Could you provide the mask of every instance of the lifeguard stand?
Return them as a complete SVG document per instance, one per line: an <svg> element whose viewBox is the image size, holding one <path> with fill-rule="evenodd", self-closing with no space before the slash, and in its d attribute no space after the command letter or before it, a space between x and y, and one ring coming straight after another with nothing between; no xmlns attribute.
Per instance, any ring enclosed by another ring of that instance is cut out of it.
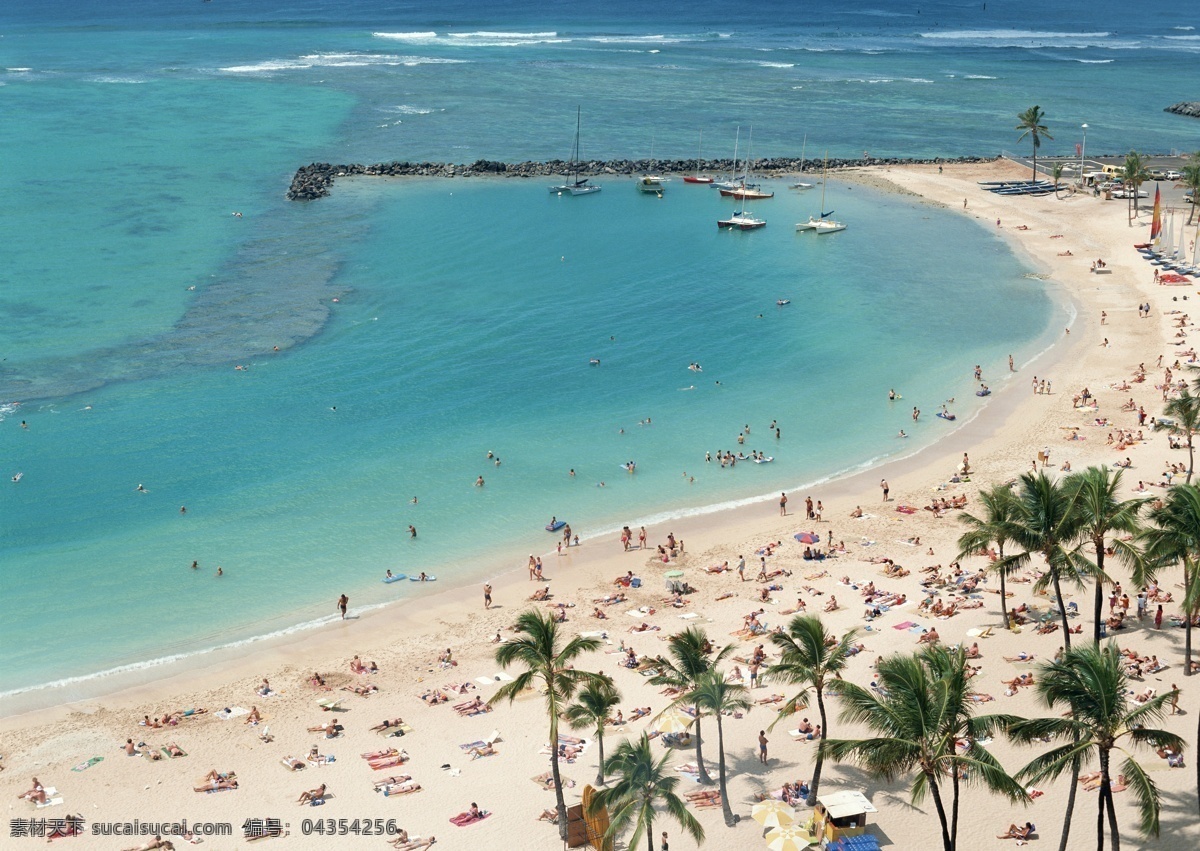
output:
<svg viewBox="0 0 1200 851"><path fill-rule="evenodd" d="M838 841L844 841L843 848L868 847L873 836L866 834L867 814L878 811L860 791L840 791L819 795L814 811L815 832L823 847L839 848ZM864 836L863 840L856 839Z"/></svg>

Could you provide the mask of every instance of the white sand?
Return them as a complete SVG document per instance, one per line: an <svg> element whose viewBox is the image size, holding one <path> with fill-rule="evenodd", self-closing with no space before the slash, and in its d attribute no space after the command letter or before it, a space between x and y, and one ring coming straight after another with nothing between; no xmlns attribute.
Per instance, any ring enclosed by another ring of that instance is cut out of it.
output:
<svg viewBox="0 0 1200 851"><path fill-rule="evenodd" d="M486 700L496 686L476 683L497 673L490 638L513 621L535 586L520 567L493 582L496 607L485 613L479 588L443 589L421 601L352 619L290 644L205 660L206 667L96 700L3 719L1 785L14 817L35 816L33 805L14 800L33 774L58 790L65 804L35 813L58 818L71 811L93 821L204 820L232 822L236 839L208 839L209 849L240 847L244 819L278 817L291 825L286 848L384 847L377 837L301 837L301 818L394 819L414 835L437 835L440 848L560 848L556 827L534 820L555 798L530 780L548 769L546 720L538 697L523 699L479 717L459 718L450 706L427 707L416 696L428 687L469 681ZM669 567L613 542L597 542L545 562L557 600L573 602L567 633L608 629L614 646L623 639L643 655L665 651L664 637L686 625L704 626L715 642L730 641L744 614L762 607L768 626L784 623L802 585L810 584L825 595L802 594L813 613L835 593L844 608L824 618L836 630L863 626L861 596L836 582L842 574L906 593L915 603L887 615L862 636L868 651L852 660L847 678L865 684L875 655L916 647L916 635L890 628L905 619L935 625L947 643L965 640L969 629L999 624L998 597L985 593L983 606L940 622L917 614L919 567L952 561L960 523L922 511L910 516L895 513L897 503L924 506L969 450L974 481L943 491L975 498L977 489L1024 473L1040 448L1050 446L1055 469L1066 459L1076 468L1132 457L1125 483L1157 482L1166 460L1186 461L1186 453L1170 452L1163 434L1119 453L1104 444L1108 429L1086 427L1091 415L1072 409L1071 394L1086 386L1100 399L1100 415L1136 430L1136 416L1120 409L1129 396L1158 415L1159 353L1174 361L1174 329L1165 313L1193 287L1154 287L1150 269L1130 247L1146 238L1147 226L1127 227L1124 203L1082 198L1002 198L979 191L974 181L1019 173L1012 165L871 170L858 178L923 196L973 216L1000 231L1080 307L1068 339L1000 390L1006 363L984 365L995 393L983 415L916 456L826 486L811 495L826 505L819 531L846 542L850 552L817 568L803 562L792 533L816 525L802 519L804 493L791 493L789 518L767 503L648 530L656 543L670 530L687 542L687 555ZM724 827L719 808L697 811L713 848L758 847L761 828L748 818L755 793L811 776L814 746L789 741L790 720L769 734L772 760L760 767L755 756L756 733L775 719L771 709L757 706L747 717L725 722L732 806L745 820L733 831ZM907 783L887 783L854 767L827 765L821 789L861 788L880 810L872 829L901 849L938 847L938 824L930 801L917 808L908 804ZM970 789L963 795L961 848L1004 847L994 835L1013 821L1035 821L1043 847L1057 844L1068 781L1063 780L1024 810ZM1031 668L1001 660L1022 650L1050 658L1062 642L1060 633L1042 636L1029 630L985 639L979 689L998 698L981 708L1030 716L1043 713L1028 689L1007 698L1000 680ZM1172 770L1150 753L1139 758L1165 793L1161 848L1193 847L1198 838L1193 769ZM1170 662L1172 668L1145 680L1161 692L1182 685L1182 706L1193 712L1198 687L1182 674L1182 630L1153 630L1147 621L1122 633L1119 643ZM748 578L757 572L756 548L770 539L785 542L770 564L794 571L771 605L758 603L759 584L705 574L701 568L746 554ZM266 720L258 727L209 715L164 731L138 727L138 718L190 707L257 706ZM584 664L611 674L624 694L623 711L649 705L658 713L668 699L603 652ZM632 569L646 580L625 605L611 606L607 622L590 618L591 600L611 590L611 579ZM664 571L679 568L699 590L686 610L694 619L661 604ZM1079 792L1071 848L1094 847L1096 793ZM156 762L125 756L119 746L130 737L157 747L174 740L190 756ZM236 791L197 795L191 786L211 768L236 771L242 786ZM570 805L597 773L593 746L562 774L578 784L566 793ZM411 775L424 791L387 799L371 790L374 782L392 774ZM392 746L412 757L403 767L373 772L358 754ZM381 693L365 699L342 691L319 692L306 684L315 669L334 686L375 682ZM336 762L293 773L279 765L283 755L303 758L314 743ZM631 635L624 610L659 604L658 613L642 618L662 631ZM1136 817L1129 793L1117 795L1122 834L1136 848ZM498 730L497 755L472 761L457 745L487 738ZM914 571L902 580L885 579L867 559L888 555ZM414 729L401 739L384 739L367 728L401 715ZM295 798L324 781L336 797L320 808L299 808ZM462 829L447 821L475 801L494 816ZM1017 770L1034 752L997 742L993 748L1008 769ZM304 729L334 717L346 727L343 737L328 742ZM86 848L130 848L145 838L87 838L73 843ZM1108 385L1130 377L1139 361L1151 367L1149 381L1118 393ZM353 676L346 663L356 653L383 669L379 675ZM607 748L650 727L644 719L608 733ZM1195 727L1188 714L1168 718L1167 728L1190 739ZM1033 373L1053 380L1053 396L1030 395ZM1074 595L1081 608L1085 642L1090 634L1090 591ZM708 719L705 754L715 777L715 727ZM453 647L458 666L442 672L435 661L446 646ZM343 697L341 714L322 713L317 698ZM254 693L263 675L283 694L264 699ZM837 699L829 701L833 735L856 734L837 721ZM1103 256L1112 274L1090 275L1090 261ZM1032 602L1029 585L1016 584L1013 603ZM675 849L694 847L665 820ZM1079 426L1087 441L1065 442L1065 426ZM851 521L847 513L859 503L876 517ZM879 477L889 480L893 502L880 503ZM69 769L94 755L105 760L80 773ZM1150 319L1139 319L1135 306L1145 300L1154 307ZM769 683L755 691L755 699L786 690ZM809 582L803 575L823 568L832 576ZM257 737L267 725L275 738L269 745ZM919 548L896 543L919 535ZM693 761L692 751L677 755L676 763Z"/></svg>

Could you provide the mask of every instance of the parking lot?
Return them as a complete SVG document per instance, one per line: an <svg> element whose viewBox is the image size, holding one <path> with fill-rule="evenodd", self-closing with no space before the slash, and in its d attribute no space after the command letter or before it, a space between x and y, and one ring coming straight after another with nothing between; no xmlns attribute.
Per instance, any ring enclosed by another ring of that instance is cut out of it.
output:
<svg viewBox="0 0 1200 851"><path fill-rule="evenodd" d="M1190 201L1185 195L1185 187L1176 180L1166 179L1167 172L1182 172L1183 166L1188 164L1188 158L1175 156L1152 156L1145 158L1147 172L1164 174L1161 179L1152 179L1142 184L1141 191L1147 195L1139 200L1139 205L1149 208L1153 203L1156 186L1161 190L1164 207L1190 209ZM1037 160L1038 173L1048 180L1054 163L1063 163L1062 184L1078 186L1081 161L1078 157L1039 156ZM1097 183L1107 182L1108 178L1091 176L1103 171L1105 166L1123 167L1125 157L1108 157L1094 158L1088 157L1082 161L1083 175ZM1032 169L1032 159L1005 153L1009 159ZM1114 197L1114 201L1124 201L1119 197Z"/></svg>

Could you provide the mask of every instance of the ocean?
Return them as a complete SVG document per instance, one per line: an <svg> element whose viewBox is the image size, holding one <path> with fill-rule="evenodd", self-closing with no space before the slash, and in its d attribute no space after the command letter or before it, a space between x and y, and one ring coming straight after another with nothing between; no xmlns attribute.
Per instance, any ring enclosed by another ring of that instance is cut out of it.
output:
<svg viewBox="0 0 1200 851"><path fill-rule="evenodd" d="M824 480L932 442L950 427L930 414L951 396L962 419L978 410L972 365L1000 382L1010 352L1022 363L1048 346L1068 310L986 226L831 177L823 204L851 227L827 238L793 232L821 201L775 180L761 232L719 232L714 221L734 208L710 189L671 180L662 199L636 193L631 178L597 178L604 191L581 199L551 195L547 179L340 180L329 198L296 204L282 198L295 167L308 162L535 160L567 158L580 105L584 157L694 157L729 157L752 130L755 156L959 156L1018 150L1015 113L1040 103L1052 131L1043 153L1072 153L1086 121L1089 153L1197 148L1195 124L1160 110L1184 97L1200 38L1179 8L1153 3L1129 23L1112 2L1045 9L1031 3L842 5L814 19L791 4L761 3L747 22L717 4L515 4L254 3L219 0L168 7L148 2L9 8L0 19L4 264L0 268L0 474L0 532L0 570L9 612L0 624L0 694L59 684L58 697L86 693L99 673L319 624L344 591L358 608L416 596L420 586L380 583L384 571L437 573L448 562L490 571L553 545L543 528L552 516L568 520L583 540ZM720 450L761 450L775 461L723 469L703 458ZM914 426L909 402L926 411Z"/></svg>

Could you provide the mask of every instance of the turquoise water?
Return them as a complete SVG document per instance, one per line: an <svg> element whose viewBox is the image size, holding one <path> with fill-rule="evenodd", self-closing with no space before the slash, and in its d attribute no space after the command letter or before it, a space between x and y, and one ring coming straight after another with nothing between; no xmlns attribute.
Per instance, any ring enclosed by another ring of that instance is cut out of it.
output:
<svg viewBox="0 0 1200 851"><path fill-rule="evenodd" d="M970 415L973 363L993 374L1041 349L1062 313L991 232L947 213L831 180L826 205L852 226L831 238L793 232L820 200L785 188L759 208L769 227L754 233L718 232L714 220L732 209L710 189L671 183L663 200L638 195L629 180L605 180L599 196L552 197L542 181L341 181L332 197L305 206L281 200L293 168L309 160L561 158L570 149L574 103L585 103L585 156L691 156L701 128L707 155L730 155L735 127L753 122L756 153L793 155L808 132L811 153L990 153L1013 142L1012 117L1035 92L1061 127L1088 120L1099 148L1187 146L1179 124L1133 92L1194 49L1184 21L1151 14L1141 33L1116 36L1086 18L1029 25L1007 16L989 36L963 10L931 6L958 35L941 39L921 22L859 7L818 23L732 26L716 11L614 10L605 22L565 5L397 12L363 4L348 12L316 1L282 11L230 2L165 13L153 6L18 12L4 33L0 136L6 262L0 270L0 472L25 476L0 490L0 568L10 612L0 625L0 692L199 650L328 617L343 590L361 607L420 592L377 581L385 568L414 571L544 549L549 516L565 517L585 537L640 518L734 502L820 479L900 450L900 426L924 443L944 430L929 414L949 395ZM773 465L706 466L704 452L733 448L745 423L753 429L745 447L776 456ZM906 414L911 400L928 414L914 429ZM902 389L904 405L887 406L887 388ZM1164 104L1180 98L1159 81Z"/></svg>

